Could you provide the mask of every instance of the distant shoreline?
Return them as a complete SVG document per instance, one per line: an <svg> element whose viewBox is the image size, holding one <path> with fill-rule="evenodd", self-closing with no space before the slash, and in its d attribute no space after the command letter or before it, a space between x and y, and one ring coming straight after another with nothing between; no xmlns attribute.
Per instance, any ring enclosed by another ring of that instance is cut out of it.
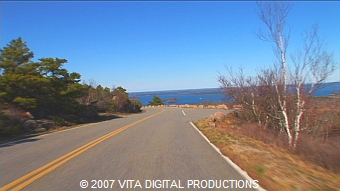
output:
<svg viewBox="0 0 340 191"><path fill-rule="evenodd" d="M129 93L129 97L139 99L144 106L148 105L149 101L151 101L153 96L155 95L159 97L164 101L171 99L177 99L177 102L166 103L166 105L174 105L172 104L180 105L189 104L193 105L210 104L218 104L232 102L233 100L227 97L221 88L204 88L200 89L175 90L154 91L142 92L133 92ZM340 82L330 82L328 83L323 83L324 87L314 92L313 96L318 97L325 97L330 96L333 94L340 94Z"/></svg>
<svg viewBox="0 0 340 191"><path fill-rule="evenodd" d="M223 91L219 88L203 88L201 89L192 89L174 90L168 90L152 91L134 92L129 92L130 95L157 95L174 94L182 95L191 94L223 94Z"/></svg>
<svg viewBox="0 0 340 191"><path fill-rule="evenodd" d="M172 93L177 94L216 94L220 93L223 94L223 89L222 89L218 87L216 88L203 88L187 89L183 89L163 90L159 90L141 91L137 91L127 92L131 95L159 95ZM326 87L322 88L320 89L323 89L329 87L338 87L340 91L340 81L337 82L327 82L322 84ZM305 85L309 85L311 84L307 84Z"/></svg>

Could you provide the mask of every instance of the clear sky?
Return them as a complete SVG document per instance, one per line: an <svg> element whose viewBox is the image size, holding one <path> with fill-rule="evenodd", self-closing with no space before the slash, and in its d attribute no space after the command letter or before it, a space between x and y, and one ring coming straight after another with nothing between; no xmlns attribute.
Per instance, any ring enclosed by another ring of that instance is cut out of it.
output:
<svg viewBox="0 0 340 191"><path fill-rule="evenodd" d="M274 58L270 43L259 40L253 33L264 27L256 13L257 9L255 2L250 1L242 2L220 1L211 2L197 1L179 1L175 2L165 1L139 1L131 2L113 1L93 2L87 1L33 2L17 1L19 2L1 1L1 49L13 39L21 37L35 54L35 60L45 57L64 58L69 61L64 67L71 72L79 72L85 81L92 79L105 87L122 86L130 92L138 91L182 89L220 87L217 79L218 73L226 74L225 66L244 67L247 74L254 74L256 70L272 64ZM301 48L301 34L315 23L320 25L320 35L325 38L327 49L334 53L334 58L339 64L340 58L340 2L313 2L292 2L293 7L286 22L293 29L288 54ZM327 81L340 81L340 74L339 68Z"/></svg>

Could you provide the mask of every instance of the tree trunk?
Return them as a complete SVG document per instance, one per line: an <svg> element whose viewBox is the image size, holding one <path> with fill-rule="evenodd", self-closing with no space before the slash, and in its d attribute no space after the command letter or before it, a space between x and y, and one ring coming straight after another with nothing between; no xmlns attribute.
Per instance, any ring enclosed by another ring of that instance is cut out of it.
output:
<svg viewBox="0 0 340 191"><path fill-rule="evenodd" d="M254 95L255 94L251 93L252 101L252 105L251 106L254 116L255 116L258 123L259 124L261 124L261 121L259 116L256 111L255 104Z"/></svg>
<svg viewBox="0 0 340 191"><path fill-rule="evenodd" d="M301 119L304 112L304 105L305 103L302 97L301 92L302 85L303 84L299 83L296 88L297 92L296 94L297 98L296 103L296 114L294 120L293 130L294 134L294 140L293 145L294 149L296 147L299 136L300 126Z"/></svg>
<svg viewBox="0 0 340 191"><path fill-rule="evenodd" d="M280 107L280 111L282 114L283 119L282 120L283 124L283 128L285 129L287 135L288 141L289 146L292 146L292 137L289 127L289 123L286 107L286 105L285 98L283 104L281 101L281 97L276 83L275 86L275 87L277 95L277 99Z"/></svg>

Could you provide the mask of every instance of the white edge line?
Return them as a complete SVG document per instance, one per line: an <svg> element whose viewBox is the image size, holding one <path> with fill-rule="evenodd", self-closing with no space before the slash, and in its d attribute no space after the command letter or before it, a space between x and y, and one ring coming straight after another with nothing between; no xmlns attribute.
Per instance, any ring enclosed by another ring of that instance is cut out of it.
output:
<svg viewBox="0 0 340 191"><path fill-rule="evenodd" d="M183 115L186 115L184 111L182 110Z"/></svg>
<svg viewBox="0 0 340 191"><path fill-rule="evenodd" d="M194 128L195 130L199 132L199 133L214 149L216 151L236 170L239 174L249 181L251 181L252 183L253 179L247 174L247 172L243 170L238 166L228 157L222 154L219 148L218 148L213 144L210 141L191 121L190 123ZM265 189L261 187L259 181L258 184L258 188L254 188L257 190L262 191L266 191Z"/></svg>

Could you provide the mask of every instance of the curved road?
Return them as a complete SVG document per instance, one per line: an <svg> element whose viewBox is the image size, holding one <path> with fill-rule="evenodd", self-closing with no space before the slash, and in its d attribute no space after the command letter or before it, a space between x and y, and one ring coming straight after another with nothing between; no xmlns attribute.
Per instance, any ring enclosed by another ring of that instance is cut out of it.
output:
<svg viewBox="0 0 340 191"><path fill-rule="evenodd" d="M224 110L202 109L156 108L149 108L143 113L83 126L59 132L22 140L1 145L0 152L0 178L1 190L98 190L90 186L104 187L100 190L233 190L256 190L254 189L240 189L235 187L246 187L246 180L223 159L195 129L190 122L209 116L217 111L228 112ZM80 188L80 180L86 180L88 184L87 188Z"/></svg>

